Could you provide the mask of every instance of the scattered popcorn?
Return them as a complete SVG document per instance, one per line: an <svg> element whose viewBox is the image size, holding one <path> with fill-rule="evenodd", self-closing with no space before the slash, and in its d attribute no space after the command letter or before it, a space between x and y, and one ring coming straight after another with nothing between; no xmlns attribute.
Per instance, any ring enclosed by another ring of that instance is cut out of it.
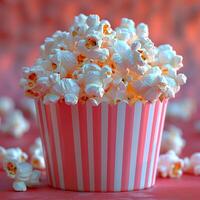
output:
<svg viewBox="0 0 200 200"><path fill-rule="evenodd" d="M5 119L1 125L0 126L0 130L2 133L6 133L11 135L17 138L20 138L24 133L28 131L30 126L29 123L24 117L21 111L17 110L14 110L8 114L7 115L5 118Z"/></svg>
<svg viewBox="0 0 200 200"><path fill-rule="evenodd" d="M174 102L169 103L167 110L167 117L171 117L184 120L185 121L189 120L194 112L195 112L196 108L196 103L193 99L189 98L185 98Z"/></svg>
<svg viewBox="0 0 200 200"><path fill-rule="evenodd" d="M183 159L180 159L173 150L171 150L166 153L159 156L158 167L158 173L161 177L165 178L167 177L174 178L178 178L182 176L184 166L184 162Z"/></svg>
<svg viewBox="0 0 200 200"><path fill-rule="evenodd" d="M4 147L0 146L0 160L3 164L3 168L7 174L10 178L14 179L13 185L13 189L16 191L26 191L27 187L31 187L39 184L40 175L41 175L40 171L36 170L33 170L33 169L32 165L26 162L28 158L28 155L19 148L11 148L5 149Z"/></svg>
<svg viewBox="0 0 200 200"><path fill-rule="evenodd" d="M13 110L15 105L14 106L14 102L11 98L7 97L0 97L0 118L5 116Z"/></svg>
<svg viewBox="0 0 200 200"><path fill-rule="evenodd" d="M41 138L38 137L35 141L35 142L30 148L31 159L31 163L33 167L33 168L40 169L40 170L45 169L45 162L43 152Z"/></svg>
<svg viewBox="0 0 200 200"><path fill-rule="evenodd" d="M113 30L108 20L101 20L98 15L88 15L81 14L74 18L74 22L69 29L69 32L61 31L55 32L51 37L47 37L41 47L41 55L32 67L25 67L23 70L23 77L20 82L25 92L25 95L34 98L41 98L46 103L56 102L63 99L67 104L76 104L79 102L91 101L95 106L102 102L108 102L114 104L123 101L132 104L139 100L145 102L152 102L159 99L161 100L173 97L180 90L180 86L186 83L186 76L183 74L178 74L178 70L182 67L182 57L176 53L170 45L161 45L157 48L149 37L149 29L147 25L143 23L137 25L130 19L122 18L120 25Z"/></svg>
<svg viewBox="0 0 200 200"><path fill-rule="evenodd" d="M37 170L33 170L33 169L32 165L26 162L24 162L20 163L13 159L6 159L4 162L4 169L9 177L13 179L14 179L13 185L13 189L16 191L26 191L27 189L27 187L31 187L36 186L40 184L40 180L41 172Z"/></svg>
<svg viewBox="0 0 200 200"><path fill-rule="evenodd" d="M184 160L184 171L188 173L193 173L195 175L200 175L200 152L196 152L198 153L191 154L193 155L189 158L186 157Z"/></svg>
<svg viewBox="0 0 200 200"><path fill-rule="evenodd" d="M168 152L169 150L173 150L178 156L180 154L182 150L185 145L186 141L182 138L182 134L183 134L181 129L173 125L169 126L168 130L164 130L162 138L161 147L161 151L160 149L161 154Z"/></svg>
<svg viewBox="0 0 200 200"><path fill-rule="evenodd" d="M2 164L4 160L10 160L10 159L14 160L19 163L24 162L28 159L28 155L19 148L18 147L14 148L9 148L5 149L4 147L0 146L0 161Z"/></svg>

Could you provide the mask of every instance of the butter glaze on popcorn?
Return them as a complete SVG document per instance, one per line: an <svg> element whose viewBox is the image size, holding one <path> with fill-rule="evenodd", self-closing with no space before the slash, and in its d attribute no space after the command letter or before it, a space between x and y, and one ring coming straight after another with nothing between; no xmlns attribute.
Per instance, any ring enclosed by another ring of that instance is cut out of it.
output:
<svg viewBox="0 0 200 200"><path fill-rule="evenodd" d="M181 85L185 84L186 80L186 75L176 73L182 66L182 57L176 54L175 50L169 45L161 45L157 48L149 37L149 33L148 26L143 23L137 25L131 20L126 18L122 18L120 25L113 30L108 20L100 20L99 15L88 15L81 14L74 18L74 22L67 32L57 31L50 37L46 38L44 44L41 45L41 56L32 67L27 67L23 69L23 77L20 82L27 96L34 98L43 98L45 103L54 102L59 100L63 100L68 104L75 104L78 102L83 102L90 101L97 105L102 102L115 103L122 101L132 104L139 100L145 102L152 102L156 100L174 97L179 90Z"/></svg>

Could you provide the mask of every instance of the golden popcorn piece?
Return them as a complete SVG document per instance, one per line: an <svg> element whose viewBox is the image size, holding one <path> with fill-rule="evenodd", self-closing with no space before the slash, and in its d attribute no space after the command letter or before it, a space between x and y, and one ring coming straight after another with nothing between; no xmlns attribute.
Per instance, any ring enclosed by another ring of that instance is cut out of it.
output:
<svg viewBox="0 0 200 200"><path fill-rule="evenodd" d="M6 167L6 171L11 175L15 175L17 171L17 167L15 163L10 161L8 163L7 161Z"/></svg>
<svg viewBox="0 0 200 200"><path fill-rule="evenodd" d="M88 48L89 49L97 46L97 42L95 38L93 37L88 37L85 44L86 48Z"/></svg>

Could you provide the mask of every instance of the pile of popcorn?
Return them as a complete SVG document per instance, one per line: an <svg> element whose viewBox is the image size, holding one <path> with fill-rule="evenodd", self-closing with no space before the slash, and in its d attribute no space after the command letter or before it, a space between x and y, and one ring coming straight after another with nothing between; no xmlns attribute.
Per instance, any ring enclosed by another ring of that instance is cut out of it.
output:
<svg viewBox="0 0 200 200"><path fill-rule="evenodd" d="M51 37L47 37L43 45L41 45L41 56L32 67L27 67L23 68L23 77L20 82L27 96L34 98L42 98L45 103L56 102L63 99L67 104L72 105L81 102L91 101L95 106L102 102L106 102L114 104L123 101L132 104L139 100L145 102L147 101L152 102L156 100L174 97L179 90L181 85L185 84L187 78L184 74L176 72L182 67L182 57L176 53L170 45L161 45L157 48L149 37L149 32L147 24L141 23L136 26L132 20L123 17L120 25L113 30L108 20L100 20L99 15L88 15L81 14L75 17L74 22L68 32L57 31Z"/></svg>
<svg viewBox="0 0 200 200"><path fill-rule="evenodd" d="M171 178L177 178L181 177L183 173L187 173L197 175L195 176L200 175L200 152L195 152L197 153L192 154L190 158L187 157L182 159L183 158L178 157L174 151L172 150L171 150L166 153L159 156L158 167L157 172L158 170L158 175L164 178L170 177Z"/></svg>
<svg viewBox="0 0 200 200"><path fill-rule="evenodd" d="M2 162L3 166L4 169L8 177L14 179L12 186L15 191L26 191L28 187L32 187L36 186L40 184L40 180L41 172L33 168L31 164L27 162L28 156L28 155L19 148L18 147L5 149L5 148L0 146L0 161Z"/></svg>
<svg viewBox="0 0 200 200"><path fill-rule="evenodd" d="M17 191L26 191L27 187L31 187L35 186L40 185L40 181L41 173L39 170L44 170L45 168L45 164L42 146L41 138L38 137L30 148L30 164L28 161L29 156L18 147L7 148L7 149L1 146L0 147L0 163L3 167L3 168L6 173L10 178L14 179L13 185L12 185L14 190Z"/></svg>
<svg viewBox="0 0 200 200"><path fill-rule="evenodd" d="M170 125L167 130L164 130L163 133L162 137L160 153L162 154L168 152L169 150L173 150L177 155L180 155L186 143L185 139L182 137L183 133L181 129L178 127L174 125Z"/></svg>

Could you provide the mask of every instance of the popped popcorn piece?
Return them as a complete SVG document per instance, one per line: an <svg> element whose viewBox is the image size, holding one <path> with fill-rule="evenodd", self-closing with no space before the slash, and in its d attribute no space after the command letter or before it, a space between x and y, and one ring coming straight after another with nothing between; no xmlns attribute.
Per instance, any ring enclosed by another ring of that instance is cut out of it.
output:
<svg viewBox="0 0 200 200"><path fill-rule="evenodd" d="M83 102L90 101L96 105L105 101L112 103L116 103L122 101L132 104L138 100L145 102L172 98L180 89L181 85L185 84L187 79L185 75L176 73L182 66L182 57L176 54L176 51L169 45L161 45L157 48L149 37L149 29L147 25L143 23L137 25L130 19L126 18L122 18L120 25L113 30L108 20L100 19L98 15L88 15L81 14L73 19L74 21L68 32L57 31L50 37L46 38L43 45L41 45L41 56L31 68L25 68L21 84L25 91L25 94L33 98L40 98L47 102L56 102L62 98L70 104L76 104L78 101ZM80 90L80 94L75 94L67 89L60 86L64 84L65 80L69 78L76 82ZM97 65L96 70L92 67L84 71L85 65ZM122 78L120 84L113 84L118 77ZM108 72L101 71L98 67L103 69L108 68ZM59 95L58 93L55 88L59 88ZM110 77L105 78L105 74Z"/></svg>
<svg viewBox="0 0 200 200"><path fill-rule="evenodd" d="M162 93L162 92L166 90L167 82L165 78L163 77L161 73L162 73L159 67L153 67L147 71L147 73L138 80L132 82L132 86L136 92L142 96L144 98L150 101L152 101L158 98Z"/></svg>
<svg viewBox="0 0 200 200"><path fill-rule="evenodd" d="M4 162L4 169L9 177L13 179L14 179L13 185L13 189L16 191L22 191L22 192L27 190L27 187L32 187L36 186L40 184L40 178L41 174L40 171L36 170L33 170L32 165L26 162L19 163L15 160L11 159L6 159Z"/></svg>
<svg viewBox="0 0 200 200"><path fill-rule="evenodd" d="M192 115L195 111L196 107L196 103L193 99L189 98L185 98L174 102L169 103L167 110L167 114L166 112L167 117L171 117L179 119L186 121L190 119Z"/></svg>
<svg viewBox="0 0 200 200"><path fill-rule="evenodd" d="M183 171L184 163L183 159L179 158L173 150L171 150L166 153L159 156L158 167L158 173L161 177L165 178L167 177L174 178L178 178L182 176Z"/></svg>
<svg viewBox="0 0 200 200"><path fill-rule="evenodd" d="M18 147L14 148L9 148L5 149L4 147L0 146L0 162L3 163L4 161L5 160L10 160L8 159L16 160L14 161L21 163L19 162L24 162L28 159L28 155L19 148Z"/></svg>
<svg viewBox="0 0 200 200"><path fill-rule="evenodd" d="M64 78L65 77L69 74L67 73L71 73L71 72L77 64L77 62L75 54L73 52L66 50L55 49L53 53L54 54L49 55L49 59L54 65L54 72L58 72L60 75L60 76Z"/></svg>
<svg viewBox="0 0 200 200"><path fill-rule="evenodd" d="M3 117L4 117L13 110L15 105L14 106L14 102L11 98L7 97L0 97L0 118Z"/></svg>
<svg viewBox="0 0 200 200"><path fill-rule="evenodd" d="M64 99L67 104L76 104L78 101L78 99L80 88L76 81L77 80L69 79L71 78L67 78L57 81L57 83L52 87L51 92L51 93L46 95L44 98L44 103L47 103L54 102L61 98L65 98Z"/></svg>
<svg viewBox="0 0 200 200"><path fill-rule="evenodd" d="M178 156L182 151L183 147L184 147L186 142L182 137L182 130L174 125L170 125L168 129L163 131L163 133L161 145L161 151L160 149L161 154L168 152L169 150L173 150Z"/></svg>
<svg viewBox="0 0 200 200"><path fill-rule="evenodd" d="M112 79L111 80L112 69L108 66L107 65L102 67L102 68L96 64L90 63L86 63L88 64L83 65L81 69L82 70L77 73L78 82L84 89L84 91L89 98L97 97L101 98L104 94L105 90L108 86Z"/></svg>
<svg viewBox="0 0 200 200"><path fill-rule="evenodd" d="M200 152L195 152L197 153L191 154L193 155L189 158L186 157L184 160L184 172L191 173L195 175L200 175Z"/></svg>
<svg viewBox="0 0 200 200"><path fill-rule="evenodd" d="M120 40L126 41L129 45L133 41L136 36L135 23L130 19L126 18L123 18L122 17L121 22L120 26L115 29L116 33L116 38Z"/></svg>
<svg viewBox="0 0 200 200"><path fill-rule="evenodd" d="M158 47L157 62L158 65L162 65L169 64L174 68L179 69L183 66L182 61L183 60L182 56L176 55L176 51L174 51L171 45L165 44L166 45L161 45Z"/></svg>
<svg viewBox="0 0 200 200"><path fill-rule="evenodd" d="M30 161L31 159L31 165L32 163L33 168L40 169L40 170L45 169L45 162L43 152L41 138L38 137L38 139L37 137L34 143L30 148L31 157Z"/></svg>
<svg viewBox="0 0 200 200"><path fill-rule="evenodd" d="M136 30L137 36L140 38L148 38L149 34L148 26L146 24L142 23L141 23L137 25Z"/></svg>
<svg viewBox="0 0 200 200"><path fill-rule="evenodd" d="M25 133L29 130L30 126L29 122L24 118L22 112L18 110L14 110L14 111L8 114L5 119L4 123L1 124L0 129L3 133L9 134L17 138L19 138Z"/></svg>

